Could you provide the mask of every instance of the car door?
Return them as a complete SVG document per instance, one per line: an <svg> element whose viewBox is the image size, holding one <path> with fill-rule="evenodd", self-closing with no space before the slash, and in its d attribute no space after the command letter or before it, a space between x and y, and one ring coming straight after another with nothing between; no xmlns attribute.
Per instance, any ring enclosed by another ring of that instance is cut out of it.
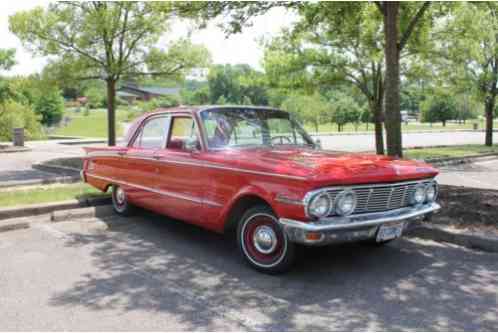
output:
<svg viewBox="0 0 498 333"><path fill-rule="evenodd" d="M170 216L197 224L203 224L202 218L203 198L203 194L206 182L205 175L206 173L202 166L202 161L198 158L201 148L200 137L197 124L191 116L186 114L180 114L171 116L169 135L165 149L157 151L155 157L159 163L159 171L157 179L157 183L158 189L166 199L162 208L165 214Z"/></svg>
<svg viewBox="0 0 498 333"><path fill-rule="evenodd" d="M159 165L155 157L156 153L164 148L168 134L170 119L169 115L160 115L150 117L145 120L135 136L126 153L128 173L123 179L127 186L130 200L139 205L155 210L158 201L161 197L157 190L157 178L159 170Z"/></svg>

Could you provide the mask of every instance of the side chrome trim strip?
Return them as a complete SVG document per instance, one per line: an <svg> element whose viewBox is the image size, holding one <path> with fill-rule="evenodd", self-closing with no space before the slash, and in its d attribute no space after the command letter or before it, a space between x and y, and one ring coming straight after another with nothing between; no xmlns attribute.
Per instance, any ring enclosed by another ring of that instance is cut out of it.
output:
<svg viewBox="0 0 498 333"><path fill-rule="evenodd" d="M306 180L306 177L295 176L282 174L272 173L267 172L244 169L232 167L223 166L207 162L205 163L199 163L183 161L172 160L166 159L156 159L148 157L144 157L135 155L125 155L113 154L106 152L92 152L87 155L87 157L120 157L136 159L148 160L152 160L159 163L164 163L182 165L186 165L209 168L239 172L267 176L298 180Z"/></svg>
<svg viewBox="0 0 498 333"><path fill-rule="evenodd" d="M94 175L96 174L86 173L86 178L91 177L109 182L132 187L151 192L161 195L166 196L172 197L189 201L194 202L200 204L206 204L212 206L218 207L222 207L222 204L207 200L203 200L203 199L173 192L155 189L136 184L117 180L112 178Z"/></svg>

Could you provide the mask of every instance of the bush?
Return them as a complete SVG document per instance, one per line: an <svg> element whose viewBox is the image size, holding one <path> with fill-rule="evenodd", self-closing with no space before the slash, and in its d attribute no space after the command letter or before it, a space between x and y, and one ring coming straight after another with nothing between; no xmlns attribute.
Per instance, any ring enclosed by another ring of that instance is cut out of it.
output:
<svg viewBox="0 0 498 333"><path fill-rule="evenodd" d="M168 95L158 98L150 99L152 100L145 102L141 102L137 104L138 108L143 112L141 113L147 112L151 112L159 108L165 108L179 106L180 102L178 97L173 95Z"/></svg>
<svg viewBox="0 0 498 333"><path fill-rule="evenodd" d="M25 130L25 137L29 140L39 139L43 137L41 126L39 120L40 117L28 106L12 101L8 101L2 106L0 106L0 141L12 141L13 128L18 128L23 127Z"/></svg>
<svg viewBox="0 0 498 333"><path fill-rule="evenodd" d="M87 99L87 106L91 108L105 108L107 104L107 99L105 91L103 89L96 87L91 87L85 91L84 95Z"/></svg>
<svg viewBox="0 0 498 333"><path fill-rule="evenodd" d="M37 98L34 104L34 112L41 116L41 123L48 126L51 126L59 123L62 118L64 111L64 100L59 91L55 89L51 89L53 90L48 91Z"/></svg>

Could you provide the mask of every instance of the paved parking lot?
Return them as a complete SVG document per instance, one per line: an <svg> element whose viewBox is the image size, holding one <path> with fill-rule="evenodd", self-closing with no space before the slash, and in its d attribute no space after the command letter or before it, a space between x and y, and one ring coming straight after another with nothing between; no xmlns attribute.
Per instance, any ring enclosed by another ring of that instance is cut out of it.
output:
<svg viewBox="0 0 498 333"><path fill-rule="evenodd" d="M0 233L0 330L452 330L498 330L498 254L482 253L451 245L413 239L404 239L382 248L354 245L303 250L295 270L286 275L269 276L254 272L243 264L236 253L234 243L222 236L152 214L146 214L132 218L94 219L53 224L41 222L30 229Z"/></svg>
<svg viewBox="0 0 498 333"><path fill-rule="evenodd" d="M478 188L498 190L498 159L493 159L491 160L483 161L470 164L466 164L442 167L440 169L440 174L436 179L442 184Z"/></svg>

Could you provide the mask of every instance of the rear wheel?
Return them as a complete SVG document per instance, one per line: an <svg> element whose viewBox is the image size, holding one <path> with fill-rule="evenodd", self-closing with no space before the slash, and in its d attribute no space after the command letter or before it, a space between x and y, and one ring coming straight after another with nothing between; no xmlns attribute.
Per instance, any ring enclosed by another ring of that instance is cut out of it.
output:
<svg viewBox="0 0 498 333"><path fill-rule="evenodd" d="M118 185L113 185L112 188L112 199L113 207L116 213L117 213L124 216L128 216L132 214L134 210L134 208L128 201L127 195L122 187Z"/></svg>
<svg viewBox="0 0 498 333"><path fill-rule="evenodd" d="M248 264L259 271L270 274L282 273L290 269L294 261L295 244L288 240L273 211L266 206L256 206L246 211L238 225L237 234L237 239L240 252Z"/></svg>

